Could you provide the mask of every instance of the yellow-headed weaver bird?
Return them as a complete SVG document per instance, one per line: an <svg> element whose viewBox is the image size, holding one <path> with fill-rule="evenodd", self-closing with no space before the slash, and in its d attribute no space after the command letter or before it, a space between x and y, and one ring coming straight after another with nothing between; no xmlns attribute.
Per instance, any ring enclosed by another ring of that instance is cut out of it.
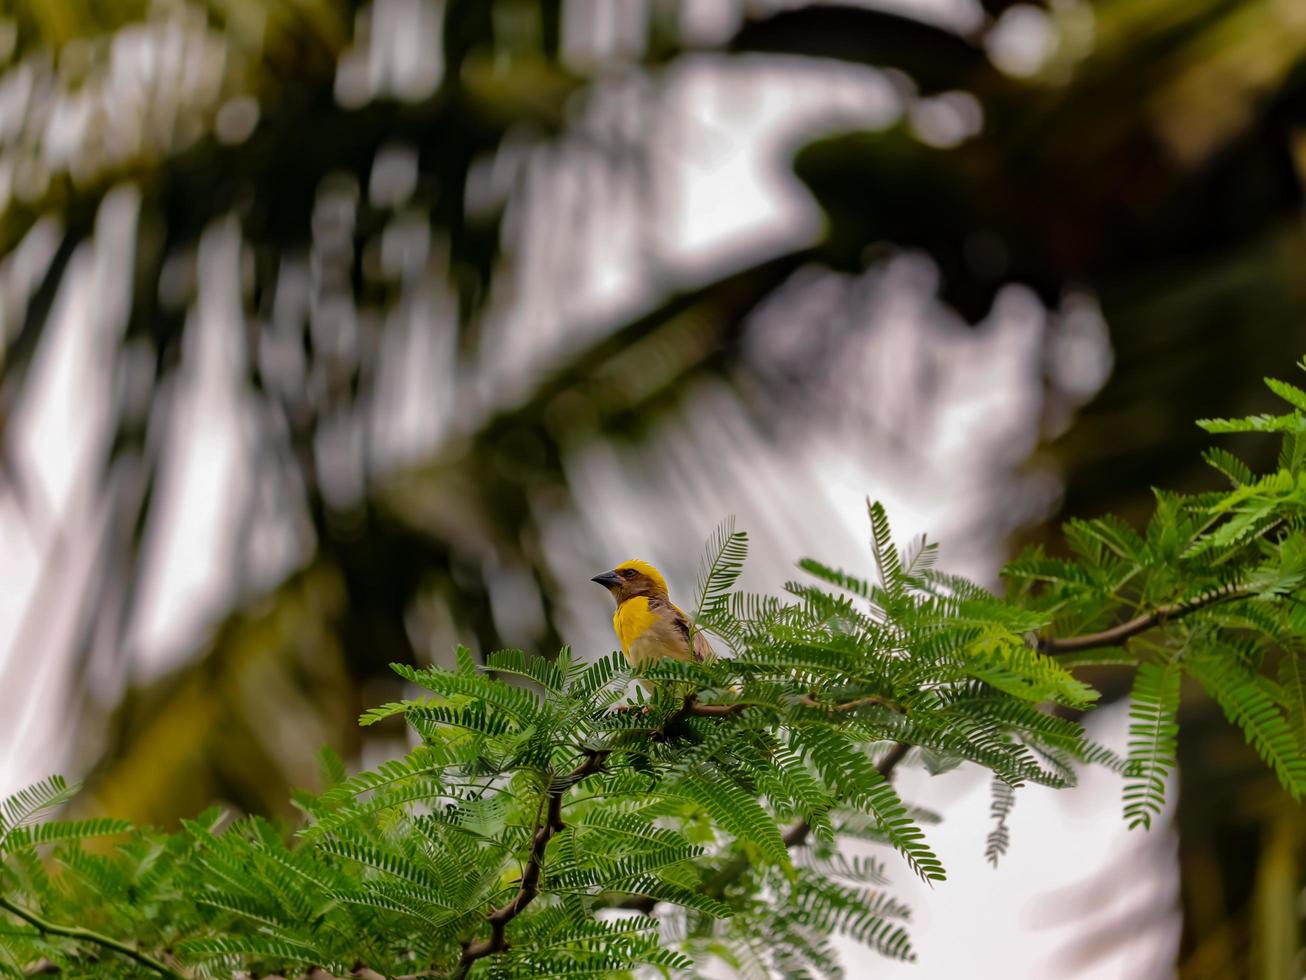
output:
<svg viewBox="0 0 1306 980"><path fill-rule="evenodd" d="M632 666L638 667L668 657L682 661L704 661L714 658L714 652L704 633L694 631L686 614L670 601L667 584L661 573L648 562L632 559L591 579L608 589L617 603L613 624L623 653Z"/></svg>

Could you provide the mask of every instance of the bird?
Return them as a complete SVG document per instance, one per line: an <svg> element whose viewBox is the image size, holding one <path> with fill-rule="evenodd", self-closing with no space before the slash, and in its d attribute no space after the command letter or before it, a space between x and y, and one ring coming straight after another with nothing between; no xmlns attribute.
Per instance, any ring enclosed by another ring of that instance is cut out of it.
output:
<svg viewBox="0 0 1306 980"><path fill-rule="evenodd" d="M685 613L670 601L666 580L654 566L642 560L630 560L590 579L607 588L617 603L613 624L623 653L632 666L638 668L668 657L681 661L704 662L715 658L711 644L701 631L695 631Z"/></svg>

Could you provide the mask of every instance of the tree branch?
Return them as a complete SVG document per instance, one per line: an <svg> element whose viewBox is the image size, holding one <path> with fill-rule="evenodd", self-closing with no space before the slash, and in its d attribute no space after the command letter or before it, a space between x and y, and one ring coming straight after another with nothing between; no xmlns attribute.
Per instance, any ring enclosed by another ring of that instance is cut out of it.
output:
<svg viewBox="0 0 1306 980"><path fill-rule="evenodd" d="M1189 600L1165 605L1108 629L1093 633L1061 638L1051 637L1036 637L1032 643L1038 651L1050 655L1075 652L1119 644L1168 620L1179 618L1217 603L1247 597L1251 591L1237 584L1229 584Z"/></svg>
<svg viewBox="0 0 1306 980"><path fill-rule="evenodd" d="M43 935L56 936L92 943L127 957L153 972L173 980L185 980L184 975L160 961L123 943L88 929L55 924L15 904L1 895L0 907L33 926Z"/></svg>
<svg viewBox="0 0 1306 980"><path fill-rule="evenodd" d="M544 818L535 829L526 865L523 871L518 892L511 901L487 914L486 919L491 927L491 936L465 944L456 977L465 977L476 960L507 949L506 926L538 896L544 853L553 836L564 828L562 816L562 802L567 791L583 779L600 771L608 754L607 750L589 750L583 763L566 776L551 783L547 796L547 811Z"/></svg>

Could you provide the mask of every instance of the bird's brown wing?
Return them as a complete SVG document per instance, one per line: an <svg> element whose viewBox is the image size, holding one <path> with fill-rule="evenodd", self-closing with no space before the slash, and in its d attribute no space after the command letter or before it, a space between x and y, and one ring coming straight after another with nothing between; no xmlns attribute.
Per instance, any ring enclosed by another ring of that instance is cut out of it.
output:
<svg viewBox="0 0 1306 980"><path fill-rule="evenodd" d="M687 616L676 606L670 605L674 624L678 632L684 637L686 644L690 647L692 635L691 653L694 660L700 662L710 660L715 657L715 653L707 637L701 630L695 633Z"/></svg>
<svg viewBox="0 0 1306 980"><path fill-rule="evenodd" d="M693 655L695 660L702 662L708 661L715 658L715 652L705 633L700 630L693 635Z"/></svg>

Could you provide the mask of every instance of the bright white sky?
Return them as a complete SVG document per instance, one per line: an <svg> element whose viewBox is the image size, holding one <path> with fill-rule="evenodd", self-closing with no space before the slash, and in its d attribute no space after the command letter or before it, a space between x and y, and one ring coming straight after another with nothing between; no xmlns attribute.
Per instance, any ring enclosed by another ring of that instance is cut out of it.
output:
<svg viewBox="0 0 1306 980"><path fill-rule="evenodd" d="M865 496L884 499L902 540L924 530L944 540L944 564L982 579L990 577L999 557L990 546L1006 529L997 517L994 460L1014 465L1033 450L1044 315L1023 293L1006 294L990 322L971 332L946 323L928 301L928 275L907 261L865 313L877 324L832 382L871 392L879 432L852 416L842 425L762 439L729 392L704 386L692 426L672 423L655 441L667 460L664 486L647 487L647 498L594 499L583 517L559 518L544 530L559 557L559 580L578 583L563 603L578 648L605 648L608 611L586 580L591 571L636 554L666 566L673 583L692 579L693 564L678 542L703 539L718 516L733 512L754 533L750 588L778 588L800 554L867 571ZM949 870L949 882L927 890L901 862L890 860L894 891L914 906L917 965L896 966L849 946L850 977L1148 978L1166 974L1178 936L1175 913L1146 928L1143 916L1174 907L1174 838L1167 824L1148 835L1123 829L1117 777L1095 772L1075 791L1021 790L1011 822L1013 847L996 872L982 860L990 794L982 774L964 771L933 779L909 770L899 776L903 796L945 815L928 836ZM0 498L0 795L64 762L70 727L57 710L66 680L63 652L76 625L56 605L31 618L30 603L43 576L64 596L80 588L109 499L87 475L103 449L103 419L112 399L105 357L123 326L110 275L124 243L107 233L70 278L40 368L41 383L19 419L19 453L35 492L28 513ZM808 240L819 231L819 216L782 168L795 136L841 125L888 125L903 109L883 76L869 70L747 60L730 68L699 58L678 68L660 125L679 150L662 166L655 193L662 223L656 265L682 281ZM151 674L193 647L238 587L231 559L232 530L246 496L244 409L236 394L240 331L233 330L237 244L231 228L219 227L204 241L202 284L180 397L186 400L166 473L167 531L151 542L150 604L132 631L136 670ZM635 307L651 290L645 240L614 234L607 252L589 254L572 287L555 293L545 314L532 303L529 348L558 343L577 324L608 322L613 311ZM628 481L635 465L618 450L600 446L569 462L574 481L599 486ZM1086 393L1098 385L1109 362L1098 325L1081 334L1073 365ZM1094 930L1104 930L1113 952L1077 967L1065 958L1065 948ZM1127 721L1118 706L1096 715L1098 737L1119 746ZM923 371L939 385L932 405L918 406L908 396ZM671 539L652 514L660 504L667 528L688 512L705 522ZM294 558L292 546L273 548L259 577L272 578ZM923 435L907 455L891 436L901 425ZM499 369L521 368L524 352L504 347ZM957 549L983 524L980 545Z"/></svg>

